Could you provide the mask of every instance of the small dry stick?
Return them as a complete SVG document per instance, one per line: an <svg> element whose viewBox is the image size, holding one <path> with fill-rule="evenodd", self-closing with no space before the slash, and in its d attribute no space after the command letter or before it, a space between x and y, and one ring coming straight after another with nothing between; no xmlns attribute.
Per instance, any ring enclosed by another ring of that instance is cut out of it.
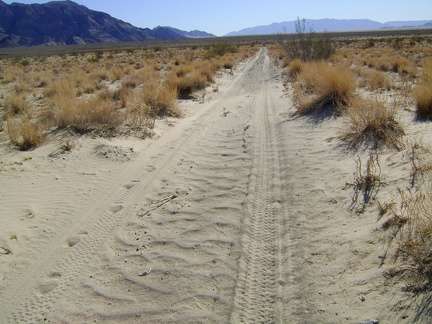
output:
<svg viewBox="0 0 432 324"><path fill-rule="evenodd" d="M170 201L178 197L178 195L176 194L174 194L157 201L153 201L148 205L153 204L157 204L155 207L150 209L140 216L141 217L145 216L154 210L157 209Z"/></svg>
<svg viewBox="0 0 432 324"><path fill-rule="evenodd" d="M149 275L152 269L151 267L148 271L138 274L140 276L145 276Z"/></svg>

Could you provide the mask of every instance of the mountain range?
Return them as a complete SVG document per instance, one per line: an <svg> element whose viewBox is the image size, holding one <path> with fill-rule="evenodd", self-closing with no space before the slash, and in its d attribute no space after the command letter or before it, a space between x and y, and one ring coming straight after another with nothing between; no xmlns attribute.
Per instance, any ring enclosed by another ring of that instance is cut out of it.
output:
<svg viewBox="0 0 432 324"><path fill-rule="evenodd" d="M70 0L62 1L53 1L42 4L31 4L13 3L9 5L0 0L0 48L41 45L59 45L113 42L141 41L148 40L168 40L190 38L215 37L216 36L202 31L184 31L171 27L139 28L102 12L91 10ZM382 23L366 19L319 19L317 20L307 20L307 24L316 32L331 31L373 30L385 28L432 27L432 20L426 21L395 21ZM259 35L289 33L295 32L296 21L287 21L263 26L251 27L227 34L226 36Z"/></svg>
<svg viewBox="0 0 432 324"><path fill-rule="evenodd" d="M309 20L309 18L306 22L315 32L334 31L351 31L356 30L360 31L381 29L386 28L407 28L428 27L432 26L432 20L420 21L393 21L382 23L367 19L323 19ZM275 23L268 25L252 27L229 33L225 36L263 35L270 34L279 34L296 32L295 26L297 21L284 21L286 22Z"/></svg>
<svg viewBox="0 0 432 324"><path fill-rule="evenodd" d="M64 1L53 1L42 4L31 4L13 3L9 5L0 0L0 47L32 46L37 45L59 45L133 41L179 39L191 37L214 37L214 35L199 31L182 31L171 27L139 28L121 20L115 18L105 13L91 10L70 0Z"/></svg>

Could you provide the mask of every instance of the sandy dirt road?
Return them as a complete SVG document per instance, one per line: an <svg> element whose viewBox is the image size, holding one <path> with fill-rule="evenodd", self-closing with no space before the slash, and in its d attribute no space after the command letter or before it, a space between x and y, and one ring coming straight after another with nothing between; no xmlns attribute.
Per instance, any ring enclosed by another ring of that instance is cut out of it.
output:
<svg viewBox="0 0 432 324"><path fill-rule="evenodd" d="M390 299L377 288L376 257L373 251L380 237L370 237L367 244L362 241L365 233L354 234L346 230L347 208L352 200L343 188L353 169L353 163L334 163L339 159L331 139L336 124L330 122L317 128L282 115L293 105L284 91L280 68L275 66L264 47L255 57L241 64L235 74L224 79L217 93L213 93L201 104L193 103L182 120L159 123L165 129L153 139L141 143L137 140L84 139L68 154L58 153L51 144L33 152L30 159L17 154L15 164L0 173L1 244L0 313L3 323L158 323L165 322L188 323L346 323L379 316L391 317L386 310L397 302L394 294ZM358 229L365 221L356 216L352 222Z"/></svg>
<svg viewBox="0 0 432 324"><path fill-rule="evenodd" d="M24 185L15 189L35 193L29 213L52 214L37 223L32 217L33 227L27 235L29 247L21 250L22 263L16 263L5 276L1 293L0 314L10 322L76 322L93 320L134 322L189 321L233 322L259 320L272 322L283 321L286 295L284 287L291 285L286 278L287 267L286 204L281 198L281 180L279 140L275 122L277 102L282 96L282 85L265 49L261 49L257 56L245 64L240 71L218 95L152 143L129 161L120 163L113 167L85 164L78 158L68 157L69 163L46 170L36 179L23 179ZM2 197L4 210L9 207L6 192ZM47 175L61 183L48 184Z"/></svg>

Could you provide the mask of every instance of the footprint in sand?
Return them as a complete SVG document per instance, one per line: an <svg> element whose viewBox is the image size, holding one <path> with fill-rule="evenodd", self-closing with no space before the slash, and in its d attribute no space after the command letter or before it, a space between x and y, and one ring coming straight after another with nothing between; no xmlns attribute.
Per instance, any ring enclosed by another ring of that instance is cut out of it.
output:
<svg viewBox="0 0 432 324"><path fill-rule="evenodd" d="M136 184L134 183L129 183L125 185L124 184L124 188L128 189L128 190L133 188L133 186L134 188Z"/></svg>
<svg viewBox="0 0 432 324"><path fill-rule="evenodd" d="M110 212L114 214L117 213L123 209L123 206L121 205L114 205L109 208Z"/></svg>
<svg viewBox="0 0 432 324"><path fill-rule="evenodd" d="M61 274L57 272L52 272L54 273L49 274L47 279L42 283L38 286L38 290L40 294L45 295L49 293L55 289L58 285L58 279L61 278Z"/></svg>
<svg viewBox="0 0 432 324"><path fill-rule="evenodd" d="M72 247L79 243L81 239L79 238L81 237L74 236L76 237L71 237L66 240L65 248L66 247Z"/></svg>

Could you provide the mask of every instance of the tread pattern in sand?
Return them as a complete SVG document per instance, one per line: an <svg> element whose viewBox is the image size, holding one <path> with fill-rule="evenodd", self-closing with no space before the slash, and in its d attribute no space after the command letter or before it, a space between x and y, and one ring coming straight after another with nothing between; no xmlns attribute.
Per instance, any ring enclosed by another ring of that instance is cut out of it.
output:
<svg viewBox="0 0 432 324"><path fill-rule="evenodd" d="M233 323L242 322L247 323L254 322L269 323L280 322L283 313L281 309L281 286L285 284L282 275L283 230L284 218L280 195L280 183L281 179L276 125L274 121L274 105L269 81L271 77L270 61L268 56L261 56L262 67L260 76L254 76L255 80L258 78L260 86L252 106L254 114L252 125L254 125L253 156L253 162L249 178L247 204L245 209L244 230L242 237L242 253L235 302L235 308L231 319Z"/></svg>

